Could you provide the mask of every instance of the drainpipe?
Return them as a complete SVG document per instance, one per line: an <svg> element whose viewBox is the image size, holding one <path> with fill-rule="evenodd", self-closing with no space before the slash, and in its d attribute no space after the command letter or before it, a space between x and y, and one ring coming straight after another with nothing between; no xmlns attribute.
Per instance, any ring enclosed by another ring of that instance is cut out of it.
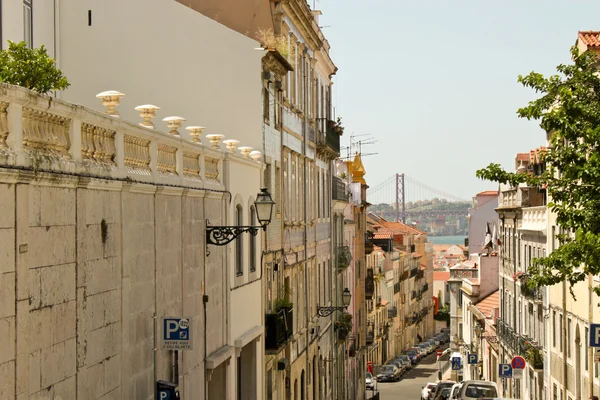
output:
<svg viewBox="0 0 600 400"><path fill-rule="evenodd" d="M304 234L304 270L305 290L304 297L305 317L306 343L305 358L306 356L304 387L306 399L309 395L308 385L309 375L309 350L311 342L310 338L309 315L310 312L308 299L309 289L308 260L308 237L307 239L308 230L306 222L307 218L307 185L304 183L303 198ZM308 84L306 66L306 55L308 50L306 47L303 51L302 61L303 63L303 85L304 89L303 94L303 106L304 110L303 127L303 142L302 146L303 164L303 183L307 182L307 171L306 148L307 134L308 100L308 91L307 93Z"/></svg>
<svg viewBox="0 0 600 400"><path fill-rule="evenodd" d="M594 392L594 374L593 376L595 366L593 356L594 352L594 348L588 345L588 354L587 354L589 361L588 360L589 372L589 397L593 396ZM588 282L589 304L588 303L589 311L589 324L591 328L593 321L593 303L592 275L588 273ZM588 338L585 338L589 341L589 337L591 334L591 330L588 329Z"/></svg>

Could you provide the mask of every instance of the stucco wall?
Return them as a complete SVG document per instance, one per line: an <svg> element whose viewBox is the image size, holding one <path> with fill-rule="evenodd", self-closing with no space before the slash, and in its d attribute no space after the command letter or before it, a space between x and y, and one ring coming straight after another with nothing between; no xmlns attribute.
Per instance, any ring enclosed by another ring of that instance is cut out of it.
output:
<svg viewBox="0 0 600 400"><path fill-rule="evenodd" d="M35 395L68 399L151 399L153 394L153 314L156 309L158 316L184 314L193 318L194 349L180 354L181 395L192 394L202 399L204 378L202 361L204 357L202 295L204 241L203 208L217 222L222 202L221 195L206 198L184 195L182 190L155 191L155 187L114 183L99 183L97 188L77 187L84 182L71 178L48 185L0 183L1 269L2 294L0 324L6 332L6 344L0 353L0 399L14 398L15 393L29 399ZM223 299L225 286L215 278L205 281L210 298L209 314L225 314ZM158 351L158 379L171 380L170 352ZM214 348L225 342L221 324L212 324L210 335L223 340L210 340ZM221 275L222 265L208 266L207 277ZM13 299L16 292L16 314ZM14 248L20 249L15 258Z"/></svg>

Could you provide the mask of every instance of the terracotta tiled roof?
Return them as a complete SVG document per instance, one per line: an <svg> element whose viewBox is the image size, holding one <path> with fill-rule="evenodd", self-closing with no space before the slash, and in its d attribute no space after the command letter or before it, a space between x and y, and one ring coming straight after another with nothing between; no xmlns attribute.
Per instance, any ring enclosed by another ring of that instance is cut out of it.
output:
<svg viewBox="0 0 600 400"><path fill-rule="evenodd" d="M498 196L498 191L496 190L487 190L489 191L484 191L477 194L476 196Z"/></svg>
<svg viewBox="0 0 600 400"><path fill-rule="evenodd" d="M499 307L499 291L497 291L478 302L475 306L479 311L487 317L491 319L492 315L493 309Z"/></svg>
<svg viewBox="0 0 600 400"><path fill-rule="evenodd" d="M433 281L448 281L450 277L450 272L448 271L434 271L433 274Z"/></svg>
<svg viewBox="0 0 600 400"><path fill-rule="evenodd" d="M517 153L516 158L517 161L529 161L530 157L530 154L528 153Z"/></svg>
<svg viewBox="0 0 600 400"><path fill-rule="evenodd" d="M373 238L376 239L389 239L393 238L393 234L391 233L375 233Z"/></svg>
<svg viewBox="0 0 600 400"><path fill-rule="evenodd" d="M389 302L386 300L384 298L381 302L382 306L384 306L388 304Z"/></svg>
<svg viewBox="0 0 600 400"><path fill-rule="evenodd" d="M600 31L579 31L578 36L579 38L586 46L591 47L600 47Z"/></svg>

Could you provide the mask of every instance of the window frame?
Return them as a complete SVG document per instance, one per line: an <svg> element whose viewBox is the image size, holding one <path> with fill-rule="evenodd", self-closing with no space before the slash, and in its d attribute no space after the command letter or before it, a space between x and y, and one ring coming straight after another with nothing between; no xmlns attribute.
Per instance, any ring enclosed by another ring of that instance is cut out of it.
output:
<svg viewBox="0 0 600 400"><path fill-rule="evenodd" d="M243 235L239 235L235 240L235 269L236 277L243 276L244 271L243 260ZM235 209L235 220L236 226L243 226L243 210L242 205L238 204Z"/></svg>
<svg viewBox="0 0 600 400"><path fill-rule="evenodd" d="M33 49L33 0L23 0L23 39L28 45L30 49ZM27 10L29 11L29 15L27 15ZM29 24L26 23L29 22Z"/></svg>

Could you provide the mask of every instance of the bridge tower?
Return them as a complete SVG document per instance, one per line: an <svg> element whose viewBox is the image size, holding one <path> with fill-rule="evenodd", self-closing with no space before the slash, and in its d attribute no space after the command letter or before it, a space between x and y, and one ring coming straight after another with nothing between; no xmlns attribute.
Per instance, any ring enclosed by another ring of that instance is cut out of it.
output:
<svg viewBox="0 0 600 400"><path fill-rule="evenodd" d="M406 223L405 197L405 177L404 173L400 174L396 173L396 197L395 201L396 211L396 222L400 222L400 200L402 209L401 214L402 222Z"/></svg>

